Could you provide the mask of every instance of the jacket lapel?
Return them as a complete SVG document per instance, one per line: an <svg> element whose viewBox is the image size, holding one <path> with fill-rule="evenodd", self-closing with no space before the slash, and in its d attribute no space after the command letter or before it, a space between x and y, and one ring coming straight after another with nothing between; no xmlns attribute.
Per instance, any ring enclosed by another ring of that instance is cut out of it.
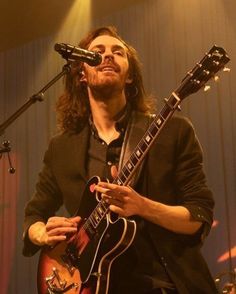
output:
<svg viewBox="0 0 236 294"><path fill-rule="evenodd" d="M148 127L151 121L151 115L145 114L138 112L133 111L135 112L132 112L132 117L128 125L125 136L124 141L122 148L121 153L119 164L119 171L120 171L127 161L144 134ZM144 159L142 162L131 179L129 183L130 186L135 186L139 178L144 163Z"/></svg>
<svg viewBox="0 0 236 294"><path fill-rule="evenodd" d="M88 154L87 154L89 139L89 128L87 124L80 132L80 133L75 135L73 139L72 148L73 148L72 153L73 154L75 155L74 161L76 164L76 168L83 179L86 181L88 180L86 170L86 166L87 158Z"/></svg>

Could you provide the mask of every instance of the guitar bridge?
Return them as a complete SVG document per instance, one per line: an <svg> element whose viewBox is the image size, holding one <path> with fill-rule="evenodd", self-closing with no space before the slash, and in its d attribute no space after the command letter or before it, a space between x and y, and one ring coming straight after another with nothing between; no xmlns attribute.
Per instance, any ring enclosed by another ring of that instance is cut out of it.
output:
<svg viewBox="0 0 236 294"><path fill-rule="evenodd" d="M76 291L79 286L80 285L76 283L72 283L69 285L67 285L67 281L61 279L57 269L53 267L53 271L52 275L45 278L46 283L48 287L47 289L48 293L48 294L52 294L65 293L70 290L74 288L75 288Z"/></svg>

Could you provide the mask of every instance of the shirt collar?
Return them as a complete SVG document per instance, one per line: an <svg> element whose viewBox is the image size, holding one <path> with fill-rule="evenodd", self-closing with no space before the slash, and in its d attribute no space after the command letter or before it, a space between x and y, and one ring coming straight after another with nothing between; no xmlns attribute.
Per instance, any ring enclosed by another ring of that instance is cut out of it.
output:
<svg viewBox="0 0 236 294"><path fill-rule="evenodd" d="M115 127L118 132L123 133L125 130L127 126L131 111L131 107L129 103L127 102L124 108L114 117L115 121ZM99 138L97 129L93 121L92 114L90 114L89 119L89 123L92 133L97 139L98 136Z"/></svg>

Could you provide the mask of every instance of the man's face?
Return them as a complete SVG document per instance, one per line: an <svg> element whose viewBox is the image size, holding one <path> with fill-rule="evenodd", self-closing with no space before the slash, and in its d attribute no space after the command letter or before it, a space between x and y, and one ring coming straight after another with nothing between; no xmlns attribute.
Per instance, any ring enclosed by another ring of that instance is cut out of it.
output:
<svg viewBox="0 0 236 294"><path fill-rule="evenodd" d="M92 90L96 90L96 91L105 89L110 91L115 90L123 90L126 83L130 83L133 81L129 76L129 65L127 55L127 49L123 43L119 40L111 36L107 35L102 35L94 39L89 46L88 50L92 51L96 51L102 55L102 63L96 67L92 67L84 63L84 74L81 80L86 82L88 87Z"/></svg>

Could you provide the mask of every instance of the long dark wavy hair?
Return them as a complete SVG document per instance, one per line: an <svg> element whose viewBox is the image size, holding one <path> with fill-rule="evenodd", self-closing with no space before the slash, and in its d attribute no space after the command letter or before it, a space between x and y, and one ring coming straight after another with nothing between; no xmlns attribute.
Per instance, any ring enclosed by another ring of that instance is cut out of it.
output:
<svg viewBox="0 0 236 294"><path fill-rule="evenodd" d="M86 85L80 81L82 68L83 64L80 62L74 62L72 65L71 72L65 76L65 91L59 98L56 104L57 120L57 124L59 131L75 131L81 128L88 117L90 113L89 99ZM97 37L103 35L108 35L116 38L122 42L126 46L129 65L130 76L132 79L132 83L125 86L125 92L127 101L130 103L132 109L142 112L147 113L149 112L151 103L151 98L146 95L141 72L141 65L136 50L128 44L119 36L115 27L108 26L102 27L92 31L78 44L80 48L87 49L92 41Z"/></svg>

